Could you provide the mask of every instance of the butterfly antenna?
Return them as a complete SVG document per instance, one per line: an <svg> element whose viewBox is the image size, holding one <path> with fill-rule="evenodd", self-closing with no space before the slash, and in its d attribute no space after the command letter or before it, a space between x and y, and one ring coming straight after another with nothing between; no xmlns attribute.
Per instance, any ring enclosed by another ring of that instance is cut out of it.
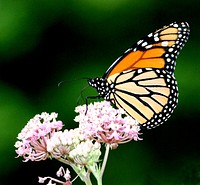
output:
<svg viewBox="0 0 200 185"><path fill-rule="evenodd" d="M88 97L84 97L83 94L84 91L86 91L84 90L90 86L88 85L85 86L85 88L84 86L80 92L80 94L78 98L77 99L77 106L80 105L80 101L82 98L83 102L85 99L86 105L86 113L84 114L88 114L87 113L88 106L87 108L88 102ZM82 79L86 80L89 80L91 78L86 77L82 77L84 78L80 78L71 80L65 80L61 81L58 83L58 87L62 86L60 85L63 84L65 82L69 82L77 80L84 80Z"/></svg>
<svg viewBox="0 0 200 185"><path fill-rule="evenodd" d="M60 85L64 82L66 82L66 80L62 80L64 81L60 81L58 84L58 87L60 87Z"/></svg>
<svg viewBox="0 0 200 185"><path fill-rule="evenodd" d="M85 77L81 78L77 78L69 80L63 80L58 83L58 87L62 86L60 85L63 84L65 82L69 82L81 80L89 80L91 78ZM82 91L83 91L83 90L82 89Z"/></svg>

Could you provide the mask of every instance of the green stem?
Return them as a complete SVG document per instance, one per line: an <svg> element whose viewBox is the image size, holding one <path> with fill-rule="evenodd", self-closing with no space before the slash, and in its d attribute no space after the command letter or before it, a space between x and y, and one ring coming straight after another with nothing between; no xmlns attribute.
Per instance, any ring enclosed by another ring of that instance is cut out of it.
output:
<svg viewBox="0 0 200 185"><path fill-rule="evenodd" d="M97 164L97 163L92 164L94 165L87 166L88 170L93 174L97 181L97 183L98 185L102 185L102 182L100 170Z"/></svg>
<svg viewBox="0 0 200 185"><path fill-rule="evenodd" d="M73 169L77 174L83 182L85 182L86 185L92 185L90 178L90 174L88 171L87 173L84 167L82 168L80 168L73 163L69 162L69 161L62 158L59 158L58 160L63 163L68 165L72 167Z"/></svg>
<svg viewBox="0 0 200 185"><path fill-rule="evenodd" d="M87 173L87 174L84 181L86 185L92 185L90 178L90 173Z"/></svg>
<svg viewBox="0 0 200 185"><path fill-rule="evenodd" d="M103 174L105 169L108 158L110 146L109 144L106 144L106 149L103 161L101 170L100 174L100 178L102 182L102 180Z"/></svg>
<svg viewBox="0 0 200 185"><path fill-rule="evenodd" d="M97 179L97 183L98 185L102 185L102 178L101 177Z"/></svg>

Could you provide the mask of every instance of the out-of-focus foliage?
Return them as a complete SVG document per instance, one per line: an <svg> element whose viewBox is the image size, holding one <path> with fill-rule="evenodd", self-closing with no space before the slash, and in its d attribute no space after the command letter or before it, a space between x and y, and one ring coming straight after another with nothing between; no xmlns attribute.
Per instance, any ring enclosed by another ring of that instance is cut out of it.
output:
<svg viewBox="0 0 200 185"><path fill-rule="evenodd" d="M101 76L113 61L135 42L147 34L163 26L175 21L188 21L191 27L191 35L177 60L177 68L175 74L178 81L180 95L178 107L167 123L153 130L144 130L142 135L143 141L126 144L111 152L105 173L104 184L130 185L134 184L145 185L166 185L170 184L195 185L200 184L199 156L200 152L199 119L200 62L200 47L199 2L192 0L179 1L169 0L164 1L152 0L121 0L117 1L111 0L84 0L80 1L70 0L61 0L57 1L49 0L23 1L1 0L0 5L0 129L0 184L4 185L17 184L37 184L37 176L45 176L56 173L59 163L55 161L48 161L37 163L22 163L20 159L15 159L14 145L17 135L29 119L38 113L45 111L50 112L54 111L59 113L59 119L63 120L67 128L73 128L77 126L73 121L75 115L74 110L82 89L87 86L87 81L83 78ZM83 99L78 100L81 104L85 103L84 97L97 94L93 89L87 88L83 91ZM75 184L82 184L78 180ZM29 179L28 183L25 179Z"/></svg>

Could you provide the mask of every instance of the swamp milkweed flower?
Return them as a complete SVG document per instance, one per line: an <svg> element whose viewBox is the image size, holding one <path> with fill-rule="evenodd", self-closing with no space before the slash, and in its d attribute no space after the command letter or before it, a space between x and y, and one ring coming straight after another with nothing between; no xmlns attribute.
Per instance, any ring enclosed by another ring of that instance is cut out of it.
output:
<svg viewBox="0 0 200 185"><path fill-rule="evenodd" d="M140 140L139 135L140 127L137 121L132 118L132 117L125 115L125 111L122 109L116 109L111 106L110 102L106 101L101 101L103 102L94 102L94 104L84 105L76 107L75 112L79 113L80 114L76 116L74 120L79 123L79 128L83 131L86 136L87 137L91 138L101 143L105 143L110 145L112 147L110 148L115 148L120 144L128 142L132 140L136 140L134 141Z"/></svg>
<svg viewBox="0 0 200 185"><path fill-rule="evenodd" d="M76 128L74 129L67 130L56 132L47 142L47 150L51 155L54 158L61 160L67 164L72 165L72 164L79 165L87 166L92 165L98 161L101 154L100 147L101 149L101 147L100 143L94 141L86 138L84 137L83 133L80 128Z"/></svg>
<svg viewBox="0 0 200 185"><path fill-rule="evenodd" d="M102 179L109 153L109 149L116 149L119 145L133 140L137 141L140 140L139 135L140 127L137 121L131 117L126 115L124 109L116 109L111 106L110 102L106 101L94 102L93 104L78 106L74 111L78 113L74 120L79 123L78 128L61 131L63 124L61 121L56 121L57 113L53 113L49 114L45 112L32 118L17 136L18 141L15 144L16 152L19 156L23 157L25 162L30 161L28 160L35 161L45 160L48 158L54 158L65 164L70 165L80 179L88 185L91 185L90 174L93 174L97 181L98 185L102 185ZM71 181L70 178L70 172L61 167L57 176L59 177L63 176L65 180L63 181L48 176L46 177L39 177L39 183L43 183L47 180L49 180L48 185L57 183L65 185L70 185L76 178ZM106 149L104 153L104 157L103 161L99 159L101 154L101 145L106 144Z"/></svg>
<svg viewBox="0 0 200 185"><path fill-rule="evenodd" d="M29 120L26 126L22 129L17 138L19 140L15 143L15 147L17 148L16 152L18 155L17 157L22 156L25 160L25 162L29 160L34 161L38 161L47 159L50 155L47 151L47 140L53 136L55 132L56 132L62 129L63 125L64 124L60 121L56 121L57 115L57 113L53 113L49 114L45 112L41 113L43 114L38 114L33 118Z"/></svg>
<svg viewBox="0 0 200 185"><path fill-rule="evenodd" d="M39 178L38 182L40 183L44 183L48 178L49 180L49 181L47 185L55 185L57 184L51 182L56 182L63 185L71 185L72 183L72 181L70 181L71 175L70 176L70 172L67 168L66 170L61 166L57 172L57 174L56 172L57 177L62 177L66 180L64 181L63 181L50 177L39 177Z"/></svg>

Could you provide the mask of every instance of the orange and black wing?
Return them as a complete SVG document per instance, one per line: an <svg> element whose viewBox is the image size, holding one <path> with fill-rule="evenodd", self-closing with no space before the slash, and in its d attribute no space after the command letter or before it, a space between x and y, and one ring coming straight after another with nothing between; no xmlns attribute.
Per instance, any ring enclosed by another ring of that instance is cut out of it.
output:
<svg viewBox="0 0 200 185"><path fill-rule="evenodd" d="M120 72L124 71L133 70L141 68L153 68L164 69L171 74L175 71L176 59L179 52L185 44L188 39L189 33L189 26L187 22L177 23L175 22L156 31L149 34L145 37L139 40L135 45L130 48L120 57L111 65L102 78L108 78L113 75Z"/></svg>

